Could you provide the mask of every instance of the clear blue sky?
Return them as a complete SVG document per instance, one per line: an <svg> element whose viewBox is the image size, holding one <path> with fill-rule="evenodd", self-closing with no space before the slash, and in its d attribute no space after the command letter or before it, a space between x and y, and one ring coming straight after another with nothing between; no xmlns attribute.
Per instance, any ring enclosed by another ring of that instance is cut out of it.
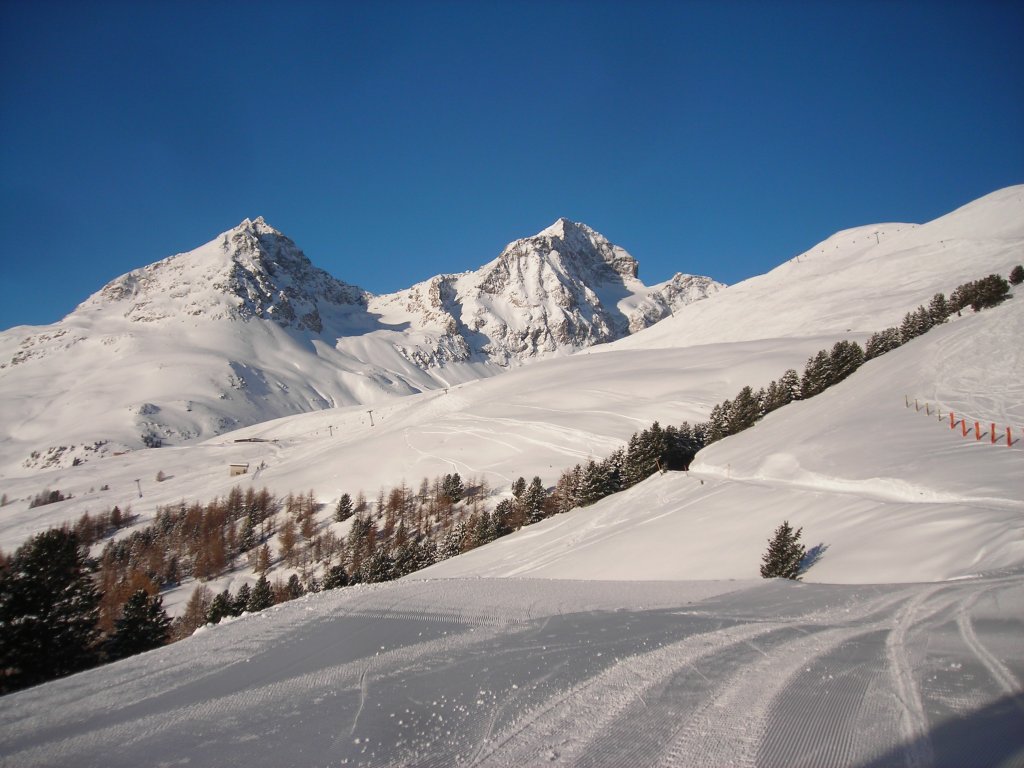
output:
<svg viewBox="0 0 1024 768"><path fill-rule="evenodd" d="M1024 182L1024 4L1018 1L694 2L137 2L0 0L0 224L2 228L0 327L54 322L116 275L203 243L247 217L262 215L333 275L377 293L396 290L435 274L473 269L495 257L508 241L537 232L561 215L587 223L633 253L649 285L682 270L733 282L767 270L839 229L878 221L926 221L997 188Z"/></svg>

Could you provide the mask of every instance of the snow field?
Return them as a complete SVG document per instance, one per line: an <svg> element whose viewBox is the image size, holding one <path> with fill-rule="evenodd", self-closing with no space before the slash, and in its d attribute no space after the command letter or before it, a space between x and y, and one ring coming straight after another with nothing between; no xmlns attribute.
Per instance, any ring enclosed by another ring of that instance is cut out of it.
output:
<svg viewBox="0 0 1024 768"><path fill-rule="evenodd" d="M1024 577L1020 571L930 585L848 586L783 582L634 583L483 579L397 582L312 596L227 623L173 646L0 699L0 765L130 765L187 762L191 765L543 765L850 765L995 763L1020 759L1019 724L1024 651L1018 642L1024 614ZM949 738L971 728L986 738Z"/></svg>

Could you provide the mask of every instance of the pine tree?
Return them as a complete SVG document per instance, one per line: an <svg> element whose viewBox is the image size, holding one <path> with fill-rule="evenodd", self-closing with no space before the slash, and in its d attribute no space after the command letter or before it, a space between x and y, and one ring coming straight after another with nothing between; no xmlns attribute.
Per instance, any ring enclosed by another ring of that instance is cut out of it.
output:
<svg viewBox="0 0 1024 768"><path fill-rule="evenodd" d="M367 583L378 583L388 581L394 578L393 561L386 547L380 546L365 560L361 569L362 582Z"/></svg>
<svg viewBox="0 0 1024 768"><path fill-rule="evenodd" d="M821 350L813 357L808 359L801 382L801 398L807 399L818 394L826 389L832 376L830 357L826 350Z"/></svg>
<svg viewBox="0 0 1024 768"><path fill-rule="evenodd" d="M996 306L1006 298L1010 290L1010 284L999 275L992 274L974 283L975 292L971 307L975 311Z"/></svg>
<svg viewBox="0 0 1024 768"><path fill-rule="evenodd" d="M879 356L899 347L901 343L900 333L898 329L894 327L890 327L882 331L874 333L867 341L865 349L865 360L869 360Z"/></svg>
<svg viewBox="0 0 1024 768"><path fill-rule="evenodd" d="M928 311L933 325L941 324L947 320L950 314L949 307L944 294L940 292L934 295L929 304Z"/></svg>
<svg viewBox="0 0 1024 768"><path fill-rule="evenodd" d="M34 537L16 551L8 564L0 570L0 688L4 692L36 684L88 668L98 662L98 640L99 596L86 566L85 553L80 549L77 537L67 529L52 529Z"/></svg>
<svg viewBox="0 0 1024 768"><path fill-rule="evenodd" d="M799 541L802 531L802 527L794 531L786 520L775 531L773 538L769 540L769 547L762 557L761 576L765 578L781 577L796 580L799 576L801 563L805 554L805 548Z"/></svg>
<svg viewBox="0 0 1024 768"><path fill-rule="evenodd" d="M496 506L492 515L492 525L494 530L495 538L499 538L513 532L515 529L513 526L513 521L515 514L515 504L512 499L505 499L499 502Z"/></svg>
<svg viewBox="0 0 1024 768"><path fill-rule="evenodd" d="M349 582L348 574L342 565L337 565L328 569L324 576L322 587L326 590L329 589L335 589L348 586Z"/></svg>
<svg viewBox="0 0 1024 768"><path fill-rule="evenodd" d="M124 658L162 646L168 641L171 622L162 605L162 599L159 594L150 596L145 590L140 589L135 592L124 605L122 616L116 623L115 632L108 645L108 657L113 660Z"/></svg>
<svg viewBox="0 0 1024 768"><path fill-rule="evenodd" d="M590 459L583 471L583 478L580 490L580 498L579 502L581 506L587 506L596 502L610 494L611 492L609 479L603 466Z"/></svg>
<svg viewBox="0 0 1024 768"><path fill-rule="evenodd" d="M453 503L458 503L463 498L464 490L462 479L458 473L454 473L445 475L442 484L442 493Z"/></svg>
<svg viewBox="0 0 1024 768"><path fill-rule="evenodd" d="M349 493L344 493L340 498L335 508L334 519L337 522L343 522L352 516L353 512L353 504Z"/></svg>
<svg viewBox="0 0 1024 768"><path fill-rule="evenodd" d="M465 536L465 525L461 522L454 526L452 530L445 536L439 548L437 557L438 561L444 560L456 556L461 553L463 541Z"/></svg>
<svg viewBox="0 0 1024 768"><path fill-rule="evenodd" d="M251 613L255 613L270 607L274 604L273 595L270 585L264 573L260 577L252 591L249 602L247 606L247 611Z"/></svg>
<svg viewBox="0 0 1024 768"><path fill-rule="evenodd" d="M1024 280L1024 265L1017 264L1009 274L1009 283L1014 286L1021 284Z"/></svg>
<svg viewBox="0 0 1024 768"><path fill-rule="evenodd" d="M728 419L727 430L729 434L736 434L754 425L759 415L759 405L750 386L744 386L733 400Z"/></svg>
<svg viewBox="0 0 1024 768"><path fill-rule="evenodd" d="M212 624L217 624L224 618L233 614L234 605L229 591L226 589L214 596L206 615L206 622Z"/></svg>
<svg viewBox="0 0 1024 768"><path fill-rule="evenodd" d="M785 400L786 404L793 401L801 399L800 378L798 372L794 369L788 369L779 380L780 388L782 392L781 397Z"/></svg>
<svg viewBox="0 0 1024 768"><path fill-rule="evenodd" d="M859 368L864 363L864 352L856 342L843 340L838 342L834 345L830 355L830 372L831 376L828 386L833 385L845 379Z"/></svg>
<svg viewBox="0 0 1024 768"><path fill-rule="evenodd" d="M959 285L952 293L948 303L950 314L955 312L958 313L965 307L972 305L976 298L976 285L973 281Z"/></svg>
<svg viewBox="0 0 1024 768"><path fill-rule="evenodd" d="M287 599L291 600L296 599L304 595L305 591L299 579L298 575L293 573L289 578L286 587Z"/></svg>
<svg viewBox="0 0 1024 768"><path fill-rule="evenodd" d="M547 493L539 476L535 476L526 490L521 499L526 517L527 524L532 524L544 518L544 502L547 496Z"/></svg>
<svg viewBox="0 0 1024 768"><path fill-rule="evenodd" d="M238 616L247 610L248 604L251 597L252 589L248 583L243 583L240 587L234 599L232 607L232 615Z"/></svg>

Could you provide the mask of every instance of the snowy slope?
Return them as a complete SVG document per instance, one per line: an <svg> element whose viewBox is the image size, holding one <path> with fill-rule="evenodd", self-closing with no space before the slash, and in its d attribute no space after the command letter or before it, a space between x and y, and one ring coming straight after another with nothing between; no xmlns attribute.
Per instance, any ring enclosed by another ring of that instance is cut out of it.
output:
<svg viewBox="0 0 1024 768"><path fill-rule="evenodd" d="M997 272L1005 277L1013 266L1021 262L1024 251L1024 185L1005 188L972 202L940 218L924 224L876 224L842 231L763 275L729 286L706 301L684 307L655 328L618 343L621 347L646 349L766 338L826 334L869 333L899 323L904 313L929 300L938 290L948 294L959 284Z"/></svg>
<svg viewBox="0 0 1024 768"><path fill-rule="evenodd" d="M689 473L667 473L589 507L556 517L414 575L426 578L477 576L518 576L578 579L756 578L767 538L783 519L803 528L806 546L824 545L823 557L805 576L807 581L836 582L936 581L1024 564L1024 440L1006 448L1003 427L1012 424L1018 440L1024 436L1024 361L1017 342L1024 336L1024 302L1018 298L996 309L958 319L864 365L854 376L812 399L791 404L770 415L753 428L719 442L700 452ZM968 416L971 432L968 440L934 409ZM932 416L905 407L905 395L931 404ZM990 444L990 423L999 425L1000 446ZM974 420L986 425L982 442L974 440Z"/></svg>
<svg viewBox="0 0 1024 768"><path fill-rule="evenodd" d="M0 333L0 476L79 462L155 443L180 446L239 427L287 415L355 404L372 404L485 377L541 356L574 351L642 328L721 287L707 278L680 275L651 289L636 279L637 261L588 227L563 220L537 236L511 243L497 260L475 272L438 277L398 294L375 297L316 268L291 240L259 219L245 222L198 249L169 258L115 279L57 324L41 328L19 327Z"/></svg>
<svg viewBox="0 0 1024 768"><path fill-rule="evenodd" d="M313 595L215 627L170 647L0 698L0 765L14 767L134 768L152 765L270 768L285 766L643 766L934 766L1019 765L1024 758L1020 734L1024 656L1024 577L1017 573L937 584L859 587L782 582L588 582L481 579L395 582Z"/></svg>

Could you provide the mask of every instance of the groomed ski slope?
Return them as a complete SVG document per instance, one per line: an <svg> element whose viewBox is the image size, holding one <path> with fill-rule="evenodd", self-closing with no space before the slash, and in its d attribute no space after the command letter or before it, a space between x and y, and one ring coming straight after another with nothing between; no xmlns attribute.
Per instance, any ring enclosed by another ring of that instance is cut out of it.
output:
<svg viewBox="0 0 1024 768"><path fill-rule="evenodd" d="M0 766L268 766L695 766L929 766L1020 765L1024 755L1019 729L1022 717L1024 581L1019 571L973 579L918 585L854 586L765 582L620 582L505 579L408 580L313 595L218 626L173 646L0 699Z"/></svg>

